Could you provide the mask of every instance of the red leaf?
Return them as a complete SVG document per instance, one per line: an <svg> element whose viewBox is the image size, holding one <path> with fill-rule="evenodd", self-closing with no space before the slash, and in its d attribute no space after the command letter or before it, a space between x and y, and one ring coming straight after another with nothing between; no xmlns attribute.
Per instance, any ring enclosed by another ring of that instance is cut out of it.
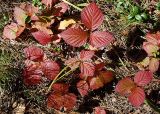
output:
<svg viewBox="0 0 160 114"><path fill-rule="evenodd" d="M11 24L5 26L3 32L3 38L4 38L11 39L9 40L15 39L24 31L25 27L19 26L15 23L12 22Z"/></svg>
<svg viewBox="0 0 160 114"><path fill-rule="evenodd" d="M136 87L135 83L128 77L125 78L119 81L117 85L116 84L116 88L115 91L122 95L127 96L132 92L132 89Z"/></svg>
<svg viewBox="0 0 160 114"><path fill-rule="evenodd" d="M80 53L80 59L83 61L91 59L94 55L94 51L88 51L82 50Z"/></svg>
<svg viewBox="0 0 160 114"><path fill-rule="evenodd" d="M58 74L60 70L60 68L58 64L54 61L50 60L47 60L43 62L42 65L42 70L44 74L48 79L53 80Z"/></svg>
<svg viewBox="0 0 160 114"><path fill-rule="evenodd" d="M143 44L143 48L146 52L148 55L149 56L153 56L153 54L157 52L159 49L160 48L156 45L152 43L148 42L144 42Z"/></svg>
<svg viewBox="0 0 160 114"><path fill-rule="evenodd" d="M64 3L66 2L61 2L57 4L56 4L55 8L57 8L57 12L53 15L59 16L63 15L67 10L69 8L68 4ZM59 10L58 11L58 9L59 9Z"/></svg>
<svg viewBox="0 0 160 114"><path fill-rule="evenodd" d="M85 44L87 40L88 35L86 34L88 33L79 28L70 28L66 30L61 33L60 35L64 40L65 42L74 47L79 47Z"/></svg>
<svg viewBox="0 0 160 114"><path fill-rule="evenodd" d="M62 108L66 108L67 111L69 111L73 109L73 108L76 104L76 96L74 94L70 93L64 94L56 92L52 92L49 96L48 98L47 105L49 108L54 108L58 110L61 110Z"/></svg>
<svg viewBox="0 0 160 114"><path fill-rule="evenodd" d="M31 85L36 85L40 83L41 81L41 76L37 75L28 75L24 76L24 84L28 86Z"/></svg>
<svg viewBox="0 0 160 114"><path fill-rule="evenodd" d="M152 58L149 63L149 70L152 72L156 72L159 68L159 60L156 58Z"/></svg>
<svg viewBox="0 0 160 114"><path fill-rule="evenodd" d="M28 3L21 3L20 8L21 8L25 11L27 15L31 17L31 20L38 20L38 17L36 15L37 12L38 14L39 8L34 6L30 3L26 2Z"/></svg>
<svg viewBox="0 0 160 114"><path fill-rule="evenodd" d="M72 70L78 68L80 64L80 60L77 58L71 58L65 61L65 65L66 65L72 69Z"/></svg>
<svg viewBox="0 0 160 114"><path fill-rule="evenodd" d="M133 106L138 107L144 102L145 98L145 94L144 90L139 87L135 87L137 88L134 88L131 94L129 95L131 96L128 96L129 101L130 101Z"/></svg>
<svg viewBox="0 0 160 114"><path fill-rule="evenodd" d="M103 108L99 107L95 107L94 110L94 114L106 114L106 112Z"/></svg>
<svg viewBox="0 0 160 114"><path fill-rule="evenodd" d="M136 73L134 78L134 82L139 86L143 86L151 82L151 81L153 77L153 73L149 71L140 71Z"/></svg>
<svg viewBox="0 0 160 114"><path fill-rule="evenodd" d="M89 88L89 86L87 82L83 80L79 81L77 84L77 88L82 97L88 94Z"/></svg>
<svg viewBox="0 0 160 114"><path fill-rule="evenodd" d="M63 93L67 93L69 88L69 85L68 84L60 83L56 83L52 85L52 90L56 91L57 92Z"/></svg>
<svg viewBox="0 0 160 114"><path fill-rule="evenodd" d="M101 11L95 3L91 3L83 9L81 13L81 18L82 24L83 22L85 26L89 29L93 31L94 30L98 28L102 23L104 19L104 16Z"/></svg>
<svg viewBox="0 0 160 114"><path fill-rule="evenodd" d="M84 76L93 76L95 71L95 66L90 62L83 62L80 64L81 74Z"/></svg>
<svg viewBox="0 0 160 114"><path fill-rule="evenodd" d="M52 41L52 39L50 35L43 31L36 31L32 32L32 34L34 37L40 44L45 45Z"/></svg>
<svg viewBox="0 0 160 114"><path fill-rule="evenodd" d="M44 56L43 50L35 46L30 46L26 48L25 47L24 51L26 58L30 60L37 61L42 61Z"/></svg>
<svg viewBox="0 0 160 114"><path fill-rule="evenodd" d="M158 32L154 34L148 33L147 33L146 37L147 41L155 45L156 45L160 46L160 32Z"/></svg>
<svg viewBox="0 0 160 114"><path fill-rule="evenodd" d="M22 9L18 7L15 7L14 12L14 17L18 24L22 26L25 26L25 21L27 17L26 12Z"/></svg>
<svg viewBox="0 0 160 114"><path fill-rule="evenodd" d="M96 32L91 33L90 38L90 44L94 47L98 48L105 47L106 46L114 40L114 38L112 34L108 32L104 32L103 30L103 32L99 31L94 31Z"/></svg>
<svg viewBox="0 0 160 114"><path fill-rule="evenodd" d="M47 6L47 7L51 8L53 4L57 2L59 0L42 0L41 2Z"/></svg>

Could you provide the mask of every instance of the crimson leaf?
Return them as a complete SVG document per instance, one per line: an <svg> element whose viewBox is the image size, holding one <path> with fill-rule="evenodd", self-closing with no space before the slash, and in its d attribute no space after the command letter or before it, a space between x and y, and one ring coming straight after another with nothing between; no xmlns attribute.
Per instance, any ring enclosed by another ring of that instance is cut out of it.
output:
<svg viewBox="0 0 160 114"><path fill-rule="evenodd" d="M66 30L61 33L60 34L60 35L66 43L74 47L79 47L85 44L87 40L88 35L86 34L88 33L79 28L70 28Z"/></svg>
<svg viewBox="0 0 160 114"><path fill-rule="evenodd" d="M49 108L54 108L58 110L61 110L62 108L66 108L67 111L69 111L73 109L73 108L76 104L76 96L74 94L70 93L62 94L64 93L56 92L52 92L49 96L48 98L47 105Z"/></svg>
<svg viewBox="0 0 160 114"><path fill-rule="evenodd" d="M43 50L35 46L30 46L26 48L24 48L24 52L27 59L35 61L42 61L44 56L44 54Z"/></svg>
<svg viewBox="0 0 160 114"><path fill-rule="evenodd" d="M105 47L106 46L114 40L114 38L112 34L108 32L102 31L104 32L98 31L94 31L96 32L91 33L90 38L90 44L94 47L98 48Z"/></svg>
<svg viewBox="0 0 160 114"><path fill-rule="evenodd" d="M58 64L54 61L50 60L47 60L43 62L42 65L42 70L44 74L48 79L53 80L58 74L60 70L60 68Z"/></svg>
<svg viewBox="0 0 160 114"><path fill-rule="evenodd" d="M32 31L32 34L34 37L40 44L45 45L52 41L52 40L51 36L47 33L43 31L38 30L40 31L38 31L37 29L36 31Z"/></svg>
<svg viewBox="0 0 160 114"><path fill-rule="evenodd" d="M81 62L80 66L81 72L82 75L85 76L93 76L95 71L95 66L90 62Z"/></svg>
<svg viewBox="0 0 160 114"><path fill-rule="evenodd" d="M101 11L95 3L91 3L83 9L81 13L81 20L83 24L84 22L84 24L88 29L93 30L97 29L102 23L104 19L104 16Z"/></svg>

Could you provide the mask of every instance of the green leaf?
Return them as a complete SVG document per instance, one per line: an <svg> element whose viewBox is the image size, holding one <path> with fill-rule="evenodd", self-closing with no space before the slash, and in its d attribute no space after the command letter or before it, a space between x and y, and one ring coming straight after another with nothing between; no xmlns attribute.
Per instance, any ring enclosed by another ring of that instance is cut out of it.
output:
<svg viewBox="0 0 160 114"><path fill-rule="evenodd" d="M140 16L139 14L135 16L135 19L139 21L142 21L143 20L141 16L141 14Z"/></svg>

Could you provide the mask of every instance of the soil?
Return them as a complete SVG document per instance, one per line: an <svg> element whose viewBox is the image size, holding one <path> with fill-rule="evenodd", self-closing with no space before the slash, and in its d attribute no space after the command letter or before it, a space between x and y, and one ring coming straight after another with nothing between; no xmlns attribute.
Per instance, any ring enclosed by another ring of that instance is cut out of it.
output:
<svg viewBox="0 0 160 114"><path fill-rule="evenodd" d="M136 63L142 60L146 57L146 53L141 49L141 45L144 39L140 38L146 34L141 31L147 29L143 26L139 25L133 25L123 28L123 22L120 22L117 15L113 10L112 4L106 4L103 0L99 0L98 4L102 10L106 15L110 16L108 20L105 20L101 28L103 30L107 30L113 33L116 39L116 42L106 48L99 51L96 55L102 60L106 62L106 67L114 70L116 78L110 83L104 86L104 87L92 92L87 96L83 100L82 98L78 101L78 105L75 109L75 112L71 112L70 114L74 113L75 114L89 114L93 112L93 108L97 106L103 107L107 112L107 114L158 114L158 112L154 110L155 106L160 108L160 83L154 81L145 88L147 100L148 99L155 105L152 107L145 102L140 108L135 108L128 102L127 98L121 96L114 91L115 86L119 80L127 76L133 76L138 70ZM6 82L2 82L4 86L0 87L0 113L3 114L54 114L52 113L61 114L58 111L52 110L46 108L46 95L44 95L44 87L46 87L48 83L47 81L38 87L39 88L31 87L29 88L24 85L22 81L23 58L23 48L28 45L29 45L28 40L15 42L13 44L9 42L4 42L0 37L0 50L4 50L10 53L11 58L12 56L12 61L8 67L8 72L13 72L9 76L10 78ZM0 19L3 13L8 13L11 18L12 16L12 8L22 0L0 0ZM64 51L60 55L66 58L70 56L72 57L76 54L72 53L66 53L68 49L72 51L70 52L75 52L79 50L71 48L67 45L62 43L60 49ZM73 76L69 79L65 80L69 81L74 78L73 87L71 87L71 91L74 91L74 93L78 93L74 86L77 79ZM27 37L30 37L26 31L21 37L24 39L27 39ZM85 0L71 0L71 2L76 3L81 3ZM44 47L42 47L49 56L52 57L49 50ZM155 77L156 79L160 79L160 74L156 72ZM75 13L75 14L78 12L73 10L73 12L69 12L70 14ZM125 64L119 64L123 62Z"/></svg>

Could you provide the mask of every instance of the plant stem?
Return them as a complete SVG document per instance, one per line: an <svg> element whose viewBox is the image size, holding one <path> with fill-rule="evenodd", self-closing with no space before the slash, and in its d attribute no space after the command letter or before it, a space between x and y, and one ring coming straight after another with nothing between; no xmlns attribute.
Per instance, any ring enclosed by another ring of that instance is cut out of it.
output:
<svg viewBox="0 0 160 114"><path fill-rule="evenodd" d="M59 73L54 79L48 88L47 93L51 90L52 86L56 81L59 76L69 67L67 66L65 67L60 71L62 72L59 72Z"/></svg>
<svg viewBox="0 0 160 114"><path fill-rule="evenodd" d="M73 69L70 70L64 74L60 77L55 80L55 82L59 81L61 79L66 76L72 72L76 70L76 69L71 70Z"/></svg>
<svg viewBox="0 0 160 114"><path fill-rule="evenodd" d="M80 11L82 11L82 9L71 3L66 0L61 0L71 6Z"/></svg>

